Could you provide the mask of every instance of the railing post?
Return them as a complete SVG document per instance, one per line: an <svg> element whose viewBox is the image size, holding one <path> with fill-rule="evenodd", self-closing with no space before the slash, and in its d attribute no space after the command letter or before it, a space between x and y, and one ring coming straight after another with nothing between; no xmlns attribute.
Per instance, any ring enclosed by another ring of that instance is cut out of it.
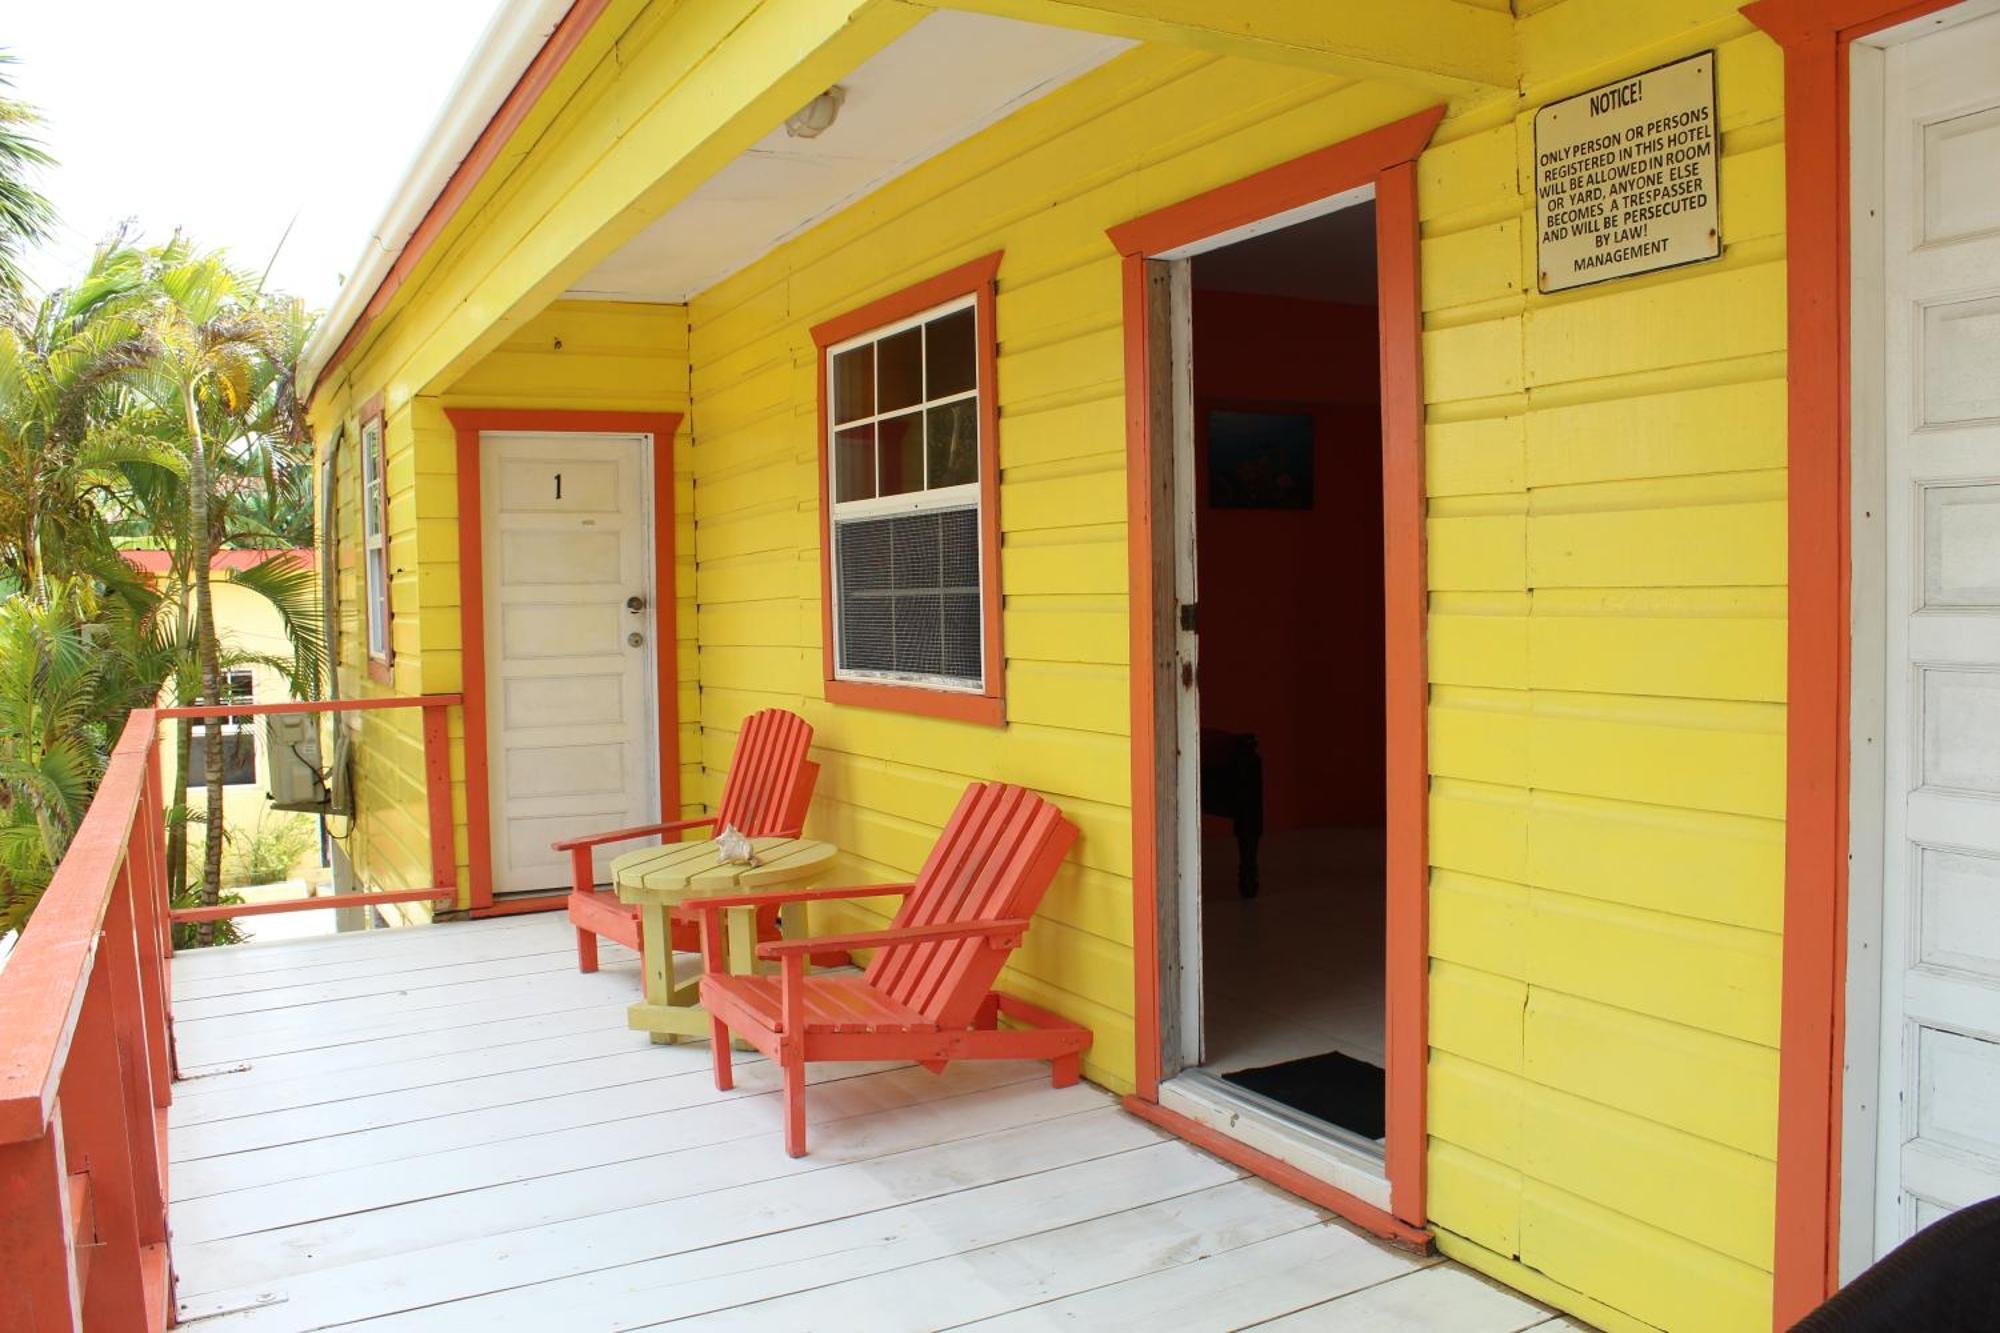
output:
<svg viewBox="0 0 2000 1333"><path fill-rule="evenodd" d="M135 867L128 858L107 911L100 964L107 969L131 1151L134 1204L139 1244L160 1244L167 1239L163 1111L155 1093L155 1071L148 1042L149 1017L142 985L142 949L133 908L142 891Z"/></svg>
<svg viewBox="0 0 2000 1333"><path fill-rule="evenodd" d="M138 1202L127 1074L118 1033L113 950L101 947L94 962L62 1082L61 1103L65 1111L64 1148L72 1173L88 1173L95 1232L84 1278L83 1301L89 1329L144 1329L147 1323ZM144 1131L151 1138L152 1118L149 1106Z"/></svg>
<svg viewBox="0 0 2000 1333"><path fill-rule="evenodd" d="M447 708L441 704L426 702L422 708L423 739L430 836L431 877L433 886L443 889L456 889L455 829L452 810L450 752Z"/></svg>
<svg viewBox="0 0 2000 1333"><path fill-rule="evenodd" d="M0 1285L0 1327L25 1333L66 1332L81 1328L82 1302L70 1248L74 1231L62 1137L60 1106L42 1137L0 1146L0 1254L6 1257L7 1273Z"/></svg>
<svg viewBox="0 0 2000 1333"><path fill-rule="evenodd" d="M163 1107L171 1103L171 1082L177 1075L172 1048L166 961L171 954L171 935L164 869L164 797L160 787L159 752L156 733L148 742L147 777L128 844L126 864L127 886L136 928L138 970L145 1017L144 1029L154 1105Z"/></svg>

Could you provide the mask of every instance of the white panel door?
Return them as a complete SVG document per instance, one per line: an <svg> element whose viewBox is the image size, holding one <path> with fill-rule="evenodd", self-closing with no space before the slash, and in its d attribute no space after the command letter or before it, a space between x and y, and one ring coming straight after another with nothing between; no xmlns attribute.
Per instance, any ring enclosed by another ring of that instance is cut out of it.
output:
<svg viewBox="0 0 2000 1333"><path fill-rule="evenodd" d="M487 707L494 891L503 893L561 888L570 882L568 859L549 848L557 838L658 821L649 499L648 442L641 436L486 434L481 443ZM608 858L630 847L601 851L599 876Z"/></svg>
<svg viewBox="0 0 2000 1333"><path fill-rule="evenodd" d="M1878 1255L1939 1215L2000 1192L2000 14L1890 48L1885 68L1884 360L1886 599L1882 1049L1875 1233Z"/></svg>

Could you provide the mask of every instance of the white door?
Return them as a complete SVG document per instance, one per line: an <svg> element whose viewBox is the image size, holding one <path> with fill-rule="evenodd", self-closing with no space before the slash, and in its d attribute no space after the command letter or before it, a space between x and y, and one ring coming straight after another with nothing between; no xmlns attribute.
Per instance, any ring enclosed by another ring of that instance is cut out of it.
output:
<svg viewBox="0 0 2000 1333"><path fill-rule="evenodd" d="M1881 1254L1937 1216L2000 1192L2000 14L1889 48L1884 74L1884 257L1885 584L1882 1041L1874 1248Z"/></svg>
<svg viewBox="0 0 2000 1333"><path fill-rule="evenodd" d="M642 436L488 434L481 438L481 466L489 771L494 892L557 889L570 883L569 859L549 846L563 837L658 821L651 584L649 444ZM629 846L601 851L598 870L604 878L604 862Z"/></svg>

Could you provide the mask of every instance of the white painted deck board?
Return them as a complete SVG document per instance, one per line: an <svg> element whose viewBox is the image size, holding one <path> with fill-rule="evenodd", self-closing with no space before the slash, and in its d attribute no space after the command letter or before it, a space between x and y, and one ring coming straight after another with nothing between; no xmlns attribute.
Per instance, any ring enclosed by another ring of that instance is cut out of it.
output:
<svg viewBox="0 0 2000 1333"><path fill-rule="evenodd" d="M612 947L600 974L577 975L566 921L543 916L184 953L173 960L182 1081L169 1119L174 1231L182 1318L216 1330L401 1329L869 1328L1233 1328L1277 1320L1290 1327L1517 1330L1550 1320L1550 1312L1453 1267L1389 1248L1129 1115L1099 1088L1051 1089L1045 1065L957 1065L939 1077L907 1065L814 1066L811 1156L784 1156L775 1072L761 1057L738 1054L738 1089L714 1090L705 1045L655 1046L623 1025L637 986L633 955Z"/></svg>

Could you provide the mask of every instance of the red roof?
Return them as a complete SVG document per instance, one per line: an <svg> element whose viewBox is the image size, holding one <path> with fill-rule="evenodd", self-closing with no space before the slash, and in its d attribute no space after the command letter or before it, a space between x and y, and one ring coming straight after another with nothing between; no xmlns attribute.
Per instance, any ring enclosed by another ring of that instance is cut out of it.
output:
<svg viewBox="0 0 2000 1333"><path fill-rule="evenodd" d="M257 566L274 557L288 557L301 566L312 567L316 554L311 548L247 549L231 549L219 550L212 555L210 571L243 570ZM135 548L120 551L126 560L145 573L159 575L167 572L170 564L170 554L164 550Z"/></svg>

